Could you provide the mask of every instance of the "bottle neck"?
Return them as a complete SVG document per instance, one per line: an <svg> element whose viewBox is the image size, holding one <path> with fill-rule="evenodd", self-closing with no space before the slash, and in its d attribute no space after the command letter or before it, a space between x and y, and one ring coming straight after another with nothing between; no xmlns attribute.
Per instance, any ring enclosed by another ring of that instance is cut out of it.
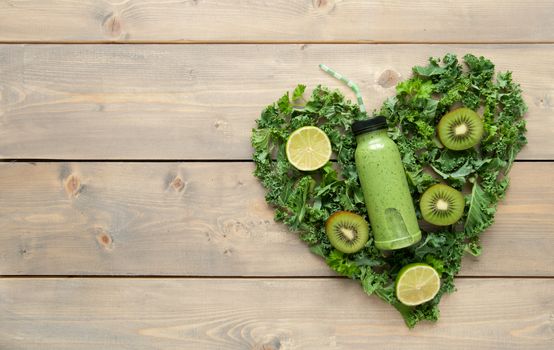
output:
<svg viewBox="0 0 554 350"><path fill-rule="evenodd" d="M364 133L356 136L356 139L358 144L370 141L376 138L388 137L387 130L385 129L378 129L380 130L376 130Z"/></svg>

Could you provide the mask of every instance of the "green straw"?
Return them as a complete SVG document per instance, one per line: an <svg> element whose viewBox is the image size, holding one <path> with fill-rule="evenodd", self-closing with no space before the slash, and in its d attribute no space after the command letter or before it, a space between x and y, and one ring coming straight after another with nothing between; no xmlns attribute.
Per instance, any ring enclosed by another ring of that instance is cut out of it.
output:
<svg viewBox="0 0 554 350"><path fill-rule="evenodd" d="M361 111L362 113L366 113L366 108L363 102L362 96L358 86L354 82L335 71L329 67L323 64L320 64L319 67L324 71L335 78L343 82L349 87L352 89L355 94Z"/></svg>

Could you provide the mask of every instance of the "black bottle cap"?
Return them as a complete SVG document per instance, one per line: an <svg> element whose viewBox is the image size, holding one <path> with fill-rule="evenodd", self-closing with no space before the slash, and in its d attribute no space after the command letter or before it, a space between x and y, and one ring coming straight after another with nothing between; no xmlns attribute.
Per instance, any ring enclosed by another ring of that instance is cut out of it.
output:
<svg viewBox="0 0 554 350"><path fill-rule="evenodd" d="M354 122L351 127L352 131L355 136L372 131L383 129L387 128L387 125L385 117L380 116L373 118Z"/></svg>

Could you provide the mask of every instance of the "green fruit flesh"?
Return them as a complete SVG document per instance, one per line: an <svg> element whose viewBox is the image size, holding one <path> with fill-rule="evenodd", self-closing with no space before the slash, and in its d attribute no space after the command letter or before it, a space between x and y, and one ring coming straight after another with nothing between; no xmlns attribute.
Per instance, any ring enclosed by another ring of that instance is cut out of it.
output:
<svg viewBox="0 0 554 350"><path fill-rule="evenodd" d="M399 272L395 282L395 293L400 302L408 306L414 306L422 304L433 299L439 291L440 287L440 275L434 268L427 264L421 263L413 263L403 267Z"/></svg>
<svg viewBox="0 0 554 350"><path fill-rule="evenodd" d="M479 115L471 109L465 108L459 108L444 115L438 125L438 135L442 144L449 149L454 150L464 150L472 147L478 144L483 134L483 122Z"/></svg>
<svg viewBox="0 0 554 350"><path fill-rule="evenodd" d="M426 190L422 196L420 202L420 207L422 215L425 221L435 225L442 226L450 225L456 223L463 215L465 203L462 193L449 186L441 184L437 184Z"/></svg>
<svg viewBox="0 0 554 350"><path fill-rule="evenodd" d="M330 216L326 223L326 233L333 247L344 253L355 253L363 248L369 237L369 227L367 222L360 216L354 213L343 211L339 211Z"/></svg>

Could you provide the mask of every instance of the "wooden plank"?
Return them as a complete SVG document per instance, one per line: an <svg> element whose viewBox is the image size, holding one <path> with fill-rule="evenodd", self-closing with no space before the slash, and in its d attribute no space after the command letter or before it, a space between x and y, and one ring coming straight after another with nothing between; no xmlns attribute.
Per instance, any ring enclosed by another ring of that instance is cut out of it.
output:
<svg viewBox="0 0 554 350"><path fill-rule="evenodd" d="M551 20L554 15L554 4L548 0L526 0L498 2L494 0L478 0L456 1L424 0L415 4L411 1L306 0L302 1L278 0L267 2L208 0L167 1L159 2L143 0L114 1L24 0L2 0L0 4L0 41L9 42L27 41L36 42L85 42L90 41L113 42L169 42L304 41L429 42L542 42L554 40Z"/></svg>
<svg viewBox="0 0 554 350"><path fill-rule="evenodd" d="M69 349L74 350L95 349L282 349L358 349L373 346L379 349L469 349L550 349L554 348L553 323L554 305L552 301L554 279L465 279L457 281L458 291L444 298L440 320L437 324L424 323L408 331L396 310L375 297L368 297L356 282L344 279L123 279L0 279L0 347L4 349Z"/></svg>
<svg viewBox="0 0 554 350"><path fill-rule="evenodd" d="M264 202L264 191L252 174L252 163L0 163L0 275L145 275L270 276L329 276L333 274L320 258L310 253L306 246L283 226L273 222L272 212ZM554 184L551 180L554 163L516 163L512 172L512 184L506 200L498 211L497 224L484 235L484 252L482 258L465 260L462 274L468 276L554 276L554 230Z"/></svg>
<svg viewBox="0 0 554 350"><path fill-rule="evenodd" d="M263 108L300 82L312 87L321 83L340 88L350 97L351 92L318 69L318 63L324 62L358 81L370 108L378 108L385 98L393 94L396 82L410 75L412 65L424 64L429 56L441 56L449 52L463 53L472 52L490 57L500 70L513 70L515 79L521 82L529 108L529 144L520 155L520 159L554 159L554 65L554 45L251 45L3 45L0 51L0 158L91 159L247 159L251 158L250 131Z"/></svg>

